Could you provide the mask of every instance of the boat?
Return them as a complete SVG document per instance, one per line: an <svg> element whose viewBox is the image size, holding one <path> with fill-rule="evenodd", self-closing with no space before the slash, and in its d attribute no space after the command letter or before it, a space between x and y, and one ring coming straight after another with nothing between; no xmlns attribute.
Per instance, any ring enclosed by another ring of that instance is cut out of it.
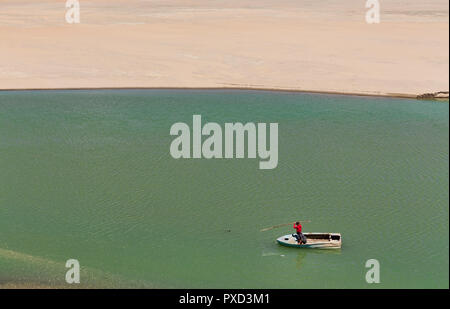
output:
<svg viewBox="0 0 450 309"><path fill-rule="evenodd" d="M290 247L303 248L308 248L331 249L337 249L341 248L342 240L340 233L303 233L307 240L306 244L298 244L296 239L293 234L281 236L282 237L277 238L277 242L281 245Z"/></svg>

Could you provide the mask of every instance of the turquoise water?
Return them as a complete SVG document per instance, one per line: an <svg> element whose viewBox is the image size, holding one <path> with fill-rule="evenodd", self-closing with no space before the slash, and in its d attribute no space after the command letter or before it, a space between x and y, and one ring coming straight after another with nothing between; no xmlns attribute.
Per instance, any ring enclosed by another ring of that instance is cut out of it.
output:
<svg viewBox="0 0 450 309"><path fill-rule="evenodd" d="M0 92L0 284L22 284L64 286L65 260L77 258L82 266L81 286L106 287L229 288L438 288L449 287L449 103L396 99L322 95L260 91L150 90L110 90L106 91L42 91ZM259 170L258 159L190 159L174 160L169 153L171 124L181 121L192 124L192 114L201 114L203 122L279 122L279 163L275 170ZM341 232L343 239L342 249L334 251L292 249L276 245L275 238L294 231L289 227L260 232L262 228L298 219L311 220L303 229L309 232ZM381 284L367 284L365 262L373 258L380 262Z"/></svg>

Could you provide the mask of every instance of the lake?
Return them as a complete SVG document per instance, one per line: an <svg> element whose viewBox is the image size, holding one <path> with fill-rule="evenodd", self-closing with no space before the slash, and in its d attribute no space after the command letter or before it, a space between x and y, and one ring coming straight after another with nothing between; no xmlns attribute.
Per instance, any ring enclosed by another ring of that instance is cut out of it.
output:
<svg viewBox="0 0 450 309"><path fill-rule="evenodd" d="M76 90L70 91L0 91L0 284L27 284L33 286L65 286L66 259L78 259L81 266L81 287L228 288L449 288L449 103L403 99L265 91L233 90ZM174 137L169 134L170 127L177 122L192 124L193 114L200 114L204 122L278 123L278 166L270 170L258 169L259 159L173 159L168 149ZM298 249L279 246L274 240L281 235L295 232L290 226L263 232L259 229L298 220L312 220L303 226L304 232L338 232L342 234L342 248L337 250ZM367 284L365 262L376 258L380 264L380 284Z"/></svg>

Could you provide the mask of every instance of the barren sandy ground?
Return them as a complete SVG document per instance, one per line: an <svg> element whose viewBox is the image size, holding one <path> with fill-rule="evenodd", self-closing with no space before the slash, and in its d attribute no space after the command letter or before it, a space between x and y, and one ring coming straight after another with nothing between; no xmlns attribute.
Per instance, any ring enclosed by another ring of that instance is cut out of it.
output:
<svg viewBox="0 0 450 309"><path fill-rule="evenodd" d="M377 94L412 94L448 90L449 78L449 5L447 0L417 0L381 1L381 24L367 24L365 20L365 0L199 0L195 1L153 0L81 0L81 24L69 24L65 22L65 0L0 0L0 89L50 88L143 87L247 87Z"/></svg>

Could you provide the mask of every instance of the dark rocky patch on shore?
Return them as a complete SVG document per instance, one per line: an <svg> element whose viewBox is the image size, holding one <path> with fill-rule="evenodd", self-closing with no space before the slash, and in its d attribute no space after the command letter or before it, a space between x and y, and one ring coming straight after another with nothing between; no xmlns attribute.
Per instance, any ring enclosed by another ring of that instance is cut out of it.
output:
<svg viewBox="0 0 450 309"><path fill-rule="evenodd" d="M438 99L449 99L449 92L447 91L438 91L440 92L431 93L427 93L421 94L417 96L417 99L431 100Z"/></svg>

